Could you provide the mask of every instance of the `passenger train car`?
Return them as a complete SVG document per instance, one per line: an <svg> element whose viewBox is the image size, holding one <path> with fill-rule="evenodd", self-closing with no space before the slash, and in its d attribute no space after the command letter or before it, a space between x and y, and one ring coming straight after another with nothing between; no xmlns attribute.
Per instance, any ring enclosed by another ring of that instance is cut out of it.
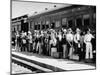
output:
<svg viewBox="0 0 100 75"><path fill-rule="evenodd" d="M76 27L78 27L83 30L84 30L89 27L90 29L95 30L96 30L96 6L79 5L78 5L73 5L69 6L58 9L50 11L48 11L48 10L42 13L39 13L39 15L37 11L37 14L29 16L27 15L25 15L12 19L11 31L23 31L27 32L29 29L32 33L35 30L45 30L49 28L58 29L64 28L68 28L71 27L74 31Z"/></svg>
<svg viewBox="0 0 100 75"><path fill-rule="evenodd" d="M11 30L12 32L17 31L23 31L27 32L28 30L28 24L27 20L28 16L26 15L22 15L24 16L15 17L17 18L12 19Z"/></svg>
<svg viewBox="0 0 100 75"><path fill-rule="evenodd" d="M91 29L95 30L96 28L96 8L95 6L79 5L72 5L68 7L64 7L56 10L51 11L47 11L43 13L38 14L30 16L27 21L29 25L29 29L32 33L34 30L45 30L49 28L58 29L64 28L68 28L71 27L74 31L76 27L78 27L83 30L84 30L89 27Z"/></svg>

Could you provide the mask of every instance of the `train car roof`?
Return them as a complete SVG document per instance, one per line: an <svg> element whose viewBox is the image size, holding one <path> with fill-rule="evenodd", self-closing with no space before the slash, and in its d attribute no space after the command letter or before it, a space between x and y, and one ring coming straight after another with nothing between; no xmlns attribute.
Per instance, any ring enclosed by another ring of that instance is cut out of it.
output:
<svg viewBox="0 0 100 75"><path fill-rule="evenodd" d="M40 15L47 15L47 14L52 14L52 13L55 13L60 11L63 11L64 10L72 9L72 8L80 7L85 5L69 5L69 6L65 6L57 9L48 10L48 11L42 11L42 12L40 12L30 15L28 14L28 19L34 18L33 17L40 16ZM85 6L86 6L86 5Z"/></svg>

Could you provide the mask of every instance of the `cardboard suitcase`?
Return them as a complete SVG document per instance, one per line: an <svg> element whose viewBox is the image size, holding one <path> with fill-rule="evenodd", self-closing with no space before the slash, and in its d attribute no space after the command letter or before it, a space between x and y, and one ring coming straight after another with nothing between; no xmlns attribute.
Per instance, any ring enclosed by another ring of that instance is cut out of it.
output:
<svg viewBox="0 0 100 75"><path fill-rule="evenodd" d="M59 53L57 52L53 52L53 57L58 58L59 58Z"/></svg>
<svg viewBox="0 0 100 75"><path fill-rule="evenodd" d="M62 58L63 53L61 52L54 52L53 55L53 57L58 58Z"/></svg>

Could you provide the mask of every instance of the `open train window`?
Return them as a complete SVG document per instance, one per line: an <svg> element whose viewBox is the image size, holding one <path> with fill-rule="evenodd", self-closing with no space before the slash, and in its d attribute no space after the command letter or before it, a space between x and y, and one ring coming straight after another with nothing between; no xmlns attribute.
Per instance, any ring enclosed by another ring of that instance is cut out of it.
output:
<svg viewBox="0 0 100 75"><path fill-rule="evenodd" d="M37 30L37 25L36 26L35 24L34 29Z"/></svg>
<svg viewBox="0 0 100 75"><path fill-rule="evenodd" d="M76 26L80 28L82 25L82 18L77 18L76 21Z"/></svg>
<svg viewBox="0 0 100 75"><path fill-rule="evenodd" d="M53 23L55 22L51 23L51 27L52 29L55 28L55 23Z"/></svg>
<svg viewBox="0 0 100 75"><path fill-rule="evenodd" d="M46 26L46 29L50 28L49 27L48 23Z"/></svg>
<svg viewBox="0 0 100 75"><path fill-rule="evenodd" d="M19 24L19 31L21 31L21 26Z"/></svg>
<svg viewBox="0 0 100 75"><path fill-rule="evenodd" d="M68 22L68 26L71 27L73 26L73 20L69 20Z"/></svg>
<svg viewBox="0 0 100 75"><path fill-rule="evenodd" d="M42 29L41 27L42 30L45 29L45 21L41 21Z"/></svg>
<svg viewBox="0 0 100 75"><path fill-rule="evenodd" d="M37 25L37 30L40 30L40 24Z"/></svg>
<svg viewBox="0 0 100 75"><path fill-rule="evenodd" d="M46 23L45 28L48 29L49 27L50 21L46 21Z"/></svg>
<svg viewBox="0 0 100 75"><path fill-rule="evenodd" d="M42 28L43 29L45 29L45 25L43 23Z"/></svg>

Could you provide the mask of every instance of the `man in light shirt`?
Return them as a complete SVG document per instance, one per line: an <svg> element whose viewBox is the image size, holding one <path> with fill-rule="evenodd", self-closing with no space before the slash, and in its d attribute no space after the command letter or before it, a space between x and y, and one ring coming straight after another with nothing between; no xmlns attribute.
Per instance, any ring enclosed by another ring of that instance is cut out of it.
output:
<svg viewBox="0 0 100 75"><path fill-rule="evenodd" d="M32 34L29 30L28 32L28 37L27 35L28 41L28 51L31 52L33 48L32 47Z"/></svg>
<svg viewBox="0 0 100 75"><path fill-rule="evenodd" d="M76 29L76 34L74 36L75 47L75 51L77 55L78 53L79 59L80 62L82 57L81 50L81 35L80 34L81 32L79 28Z"/></svg>
<svg viewBox="0 0 100 75"><path fill-rule="evenodd" d="M72 29L70 28L69 27L68 32L66 35L67 45L68 52L67 53L68 60L69 58L70 57L72 56L73 48L73 43L74 35L72 33Z"/></svg>
<svg viewBox="0 0 100 75"><path fill-rule="evenodd" d="M87 32L87 33L84 38L84 42L86 45L86 50L85 59L87 60L88 59L92 59L93 57L92 46L91 41L93 37L94 39L94 37L90 32L90 28Z"/></svg>

